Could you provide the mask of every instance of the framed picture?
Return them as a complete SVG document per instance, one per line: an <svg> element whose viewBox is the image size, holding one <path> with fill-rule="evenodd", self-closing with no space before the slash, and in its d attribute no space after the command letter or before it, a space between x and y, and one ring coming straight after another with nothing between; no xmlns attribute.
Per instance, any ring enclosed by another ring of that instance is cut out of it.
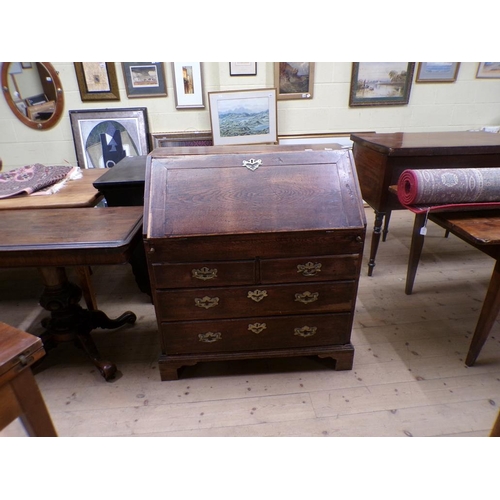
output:
<svg viewBox="0 0 500 500"><path fill-rule="evenodd" d="M276 88L269 89L211 92L209 94L210 118L214 145L225 145L271 143L277 143L277 117Z"/></svg>
<svg viewBox="0 0 500 500"><path fill-rule="evenodd" d="M75 62L74 65L82 101L101 101L120 100L116 71L114 63L104 62Z"/></svg>
<svg viewBox="0 0 500 500"><path fill-rule="evenodd" d="M109 168L113 166L126 156L137 156L149 154L148 139L149 133L147 115L147 108L143 107L133 108L97 109L83 110L70 110L69 113L76 153L79 168Z"/></svg>
<svg viewBox="0 0 500 500"><path fill-rule="evenodd" d="M257 62L230 62L229 64L230 72L230 76L253 76L257 75Z"/></svg>
<svg viewBox="0 0 500 500"><path fill-rule="evenodd" d="M460 62L419 62L418 69L416 78L416 82L420 83L429 82L456 82L458 71L460 66Z"/></svg>
<svg viewBox="0 0 500 500"><path fill-rule="evenodd" d="M23 69L28 69L32 68L32 62L21 62L21 65Z"/></svg>
<svg viewBox="0 0 500 500"><path fill-rule="evenodd" d="M500 78L500 62L480 62L478 66L477 75L476 73L476 78Z"/></svg>
<svg viewBox="0 0 500 500"><path fill-rule="evenodd" d="M350 91L349 106L403 105L408 104L413 76L415 63L409 62L356 62L352 64L351 86Z"/></svg>
<svg viewBox="0 0 500 500"><path fill-rule="evenodd" d="M151 133L152 143L152 148L169 147L177 147L200 146L212 146L213 144L212 134L210 130L206 131L179 132L157 133Z"/></svg>
<svg viewBox="0 0 500 500"><path fill-rule="evenodd" d="M205 108L203 95L202 66L200 62L174 62L172 65L174 85L174 90L177 109L188 108Z"/></svg>
<svg viewBox="0 0 500 500"><path fill-rule="evenodd" d="M166 81L165 77L164 64L161 62L122 62L123 73L126 86L127 95L129 98L152 97L156 97L167 96Z"/></svg>
<svg viewBox="0 0 500 500"><path fill-rule="evenodd" d="M277 100L302 99L311 99L313 96L314 74L314 63L310 62L276 62L274 65L274 79L277 90Z"/></svg>

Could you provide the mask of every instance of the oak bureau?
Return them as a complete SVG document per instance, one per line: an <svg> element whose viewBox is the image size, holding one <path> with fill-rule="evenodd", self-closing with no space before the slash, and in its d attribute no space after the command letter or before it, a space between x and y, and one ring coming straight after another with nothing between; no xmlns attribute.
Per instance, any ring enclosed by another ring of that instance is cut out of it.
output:
<svg viewBox="0 0 500 500"><path fill-rule="evenodd" d="M364 209L352 156L348 150L282 151L239 154L237 147L232 153L189 156L155 157L154 151L148 156L145 175L144 242L161 344L159 361L161 380L177 379L180 367L206 361L317 355L334 359L336 370L352 369L354 349L350 341L366 228Z"/></svg>

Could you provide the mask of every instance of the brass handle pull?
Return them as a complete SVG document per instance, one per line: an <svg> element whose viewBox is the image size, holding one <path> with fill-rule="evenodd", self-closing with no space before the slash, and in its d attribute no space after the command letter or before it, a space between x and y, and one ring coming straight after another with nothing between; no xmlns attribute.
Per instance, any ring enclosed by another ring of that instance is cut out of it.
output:
<svg viewBox="0 0 500 500"><path fill-rule="evenodd" d="M218 341L222 339L222 335L221 332L205 332L207 333L202 333L198 334L199 341L201 342L208 343L212 343Z"/></svg>
<svg viewBox="0 0 500 500"><path fill-rule="evenodd" d="M316 276L321 270L322 264L320 263L307 262L306 264L301 264L297 265L297 272L302 274L307 277Z"/></svg>
<svg viewBox="0 0 500 500"><path fill-rule="evenodd" d="M195 306L202 308L209 309L209 308L216 307L219 303L219 299L220 298L216 297L211 298L211 297L206 296L202 298L195 298L194 301L195 302Z"/></svg>
<svg viewBox="0 0 500 500"><path fill-rule="evenodd" d="M316 334L317 330L317 327L313 327L305 326L303 327L294 329L294 335L304 337L310 337Z"/></svg>
<svg viewBox="0 0 500 500"><path fill-rule="evenodd" d="M211 269L207 267L203 267L199 269L194 269L192 270L192 274L193 278L199 279L204 281L213 279L217 277L217 268Z"/></svg>
<svg viewBox="0 0 500 500"><path fill-rule="evenodd" d="M268 296L267 291L258 290L254 290L256 291L249 291L246 297L256 302L259 302Z"/></svg>
<svg viewBox="0 0 500 500"><path fill-rule="evenodd" d="M260 333L267 328L266 323L255 323L253 324L249 324L248 326L248 330L256 334L258 334Z"/></svg>
<svg viewBox="0 0 500 500"><path fill-rule="evenodd" d="M319 297L319 292L314 292L306 291L303 293L299 293L295 294L295 301L302 302L300 303L308 304L316 301Z"/></svg>

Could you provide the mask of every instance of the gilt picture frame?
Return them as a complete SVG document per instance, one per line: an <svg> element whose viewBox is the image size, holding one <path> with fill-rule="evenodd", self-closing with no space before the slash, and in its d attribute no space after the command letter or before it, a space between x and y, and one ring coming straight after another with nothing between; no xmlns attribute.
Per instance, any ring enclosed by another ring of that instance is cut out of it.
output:
<svg viewBox="0 0 500 500"><path fill-rule="evenodd" d="M172 66L174 89L176 108L180 109L205 108L203 84L202 63L198 62L173 62Z"/></svg>
<svg viewBox="0 0 500 500"><path fill-rule="evenodd" d="M314 81L314 72L315 64L312 62L274 62L274 84L277 89L277 100L308 99L312 99L313 95Z"/></svg>
<svg viewBox="0 0 500 500"><path fill-rule="evenodd" d="M351 83L349 101L349 106L373 106L404 105L408 104L409 100L415 65L415 62L352 62Z"/></svg>
<svg viewBox="0 0 500 500"><path fill-rule="evenodd" d="M81 98L82 102L93 101L109 101L120 100L120 96L119 91L115 63L109 62L74 62L74 66L76 75Z"/></svg>
<svg viewBox="0 0 500 500"><path fill-rule="evenodd" d="M151 141L153 149L164 147L181 147L204 146L212 146L213 144L212 132L209 130L204 130L202 131L178 132L167 132L151 133Z"/></svg>
<svg viewBox="0 0 500 500"><path fill-rule="evenodd" d="M82 168L109 168L113 166L126 156L136 156L147 155L150 151L148 140L149 132L147 113L147 108L143 107L135 108L121 108L70 110L69 114L78 166Z"/></svg>
<svg viewBox="0 0 500 500"><path fill-rule="evenodd" d="M260 144L264 143L273 144L277 143L277 114L276 91L275 87L267 89L209 92L210 118L214 145Z"/></svg>
<svg viewBox="0 0 500 500"><path fill-rule="evenodd" d="M160 62L123 62L122 67L126 88L127 96L131 98L156 97L163 97L167 96L167 91L165 74L164 63Z"/></svg>

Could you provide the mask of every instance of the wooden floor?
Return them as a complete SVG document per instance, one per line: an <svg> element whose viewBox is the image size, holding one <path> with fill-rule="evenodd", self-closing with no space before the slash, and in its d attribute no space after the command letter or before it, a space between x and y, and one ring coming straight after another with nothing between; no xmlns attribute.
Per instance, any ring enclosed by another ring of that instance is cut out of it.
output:
<svg viewBox="0 0 500 500"><path fill-rule="evenodd" d="M114 318L128 309L138 315L137 323L114 331L96 331L94 337L103 355L116 362L120 376L107 383L74 344L61 345L50 353L36 372L36 378L60 436L392 436L488 436L496 418L500 404L500 326L497 322L475 366L467 368L464 361L493 267L493 260L454 237L444 238L443 230L430 223L412 296L404 294L405 277L413 215L406 211L393 212L388 240L380 245L374 276L368 278L366 266L370 237L366 243L352 338L355 347L354 366L351 371L334 371L327 361L315 358L206 363L186 368L178 381L160 382L157 360L159 349L154 311L148 297L138 290L129 266L109 266L93 269L99 308ZM40 320L46 315L37 304L42 285L35 269L0 270L0 320L34 334L41 333ZM24 430L18 420L0 432L0 436L24 436ZM369 235L373 224L373 211L366 208Z"/></svg>

